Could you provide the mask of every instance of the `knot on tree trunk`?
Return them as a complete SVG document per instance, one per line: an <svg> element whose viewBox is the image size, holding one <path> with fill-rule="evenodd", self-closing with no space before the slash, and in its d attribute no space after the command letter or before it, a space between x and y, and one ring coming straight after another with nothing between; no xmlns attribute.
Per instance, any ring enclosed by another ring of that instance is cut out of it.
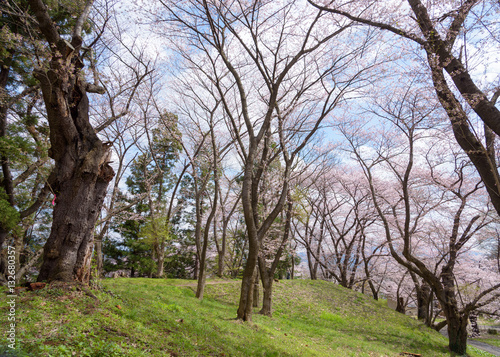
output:
<svg viewBox="0 0 500 357"><path fill-rule="evenodd" d="M99 171L98 178L99 180L105 182L110 182L113 178L115 175L115 173L113 169L109 164L110 163L106 163L102 165L101 166Z"/></svg>
<svg viewBox="0 0 500 357"><path fill-rule="evenodd" d="M103 145L101 141L97 141L94 146L85 156L80 170L82 174L96 175L100 181L106 182L110 182L113 178L115 174L114 169L108 164L110 163L111 151L107 145Z"/></svg>

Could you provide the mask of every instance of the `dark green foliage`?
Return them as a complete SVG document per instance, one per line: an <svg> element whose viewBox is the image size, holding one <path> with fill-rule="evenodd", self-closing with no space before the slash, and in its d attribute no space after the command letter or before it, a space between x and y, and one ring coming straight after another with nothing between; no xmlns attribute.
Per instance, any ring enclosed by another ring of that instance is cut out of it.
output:
<svg viewBox="0 0 500 357"><path fill-rule="evenodd" d="M13 229L19 223L20 217L19 213L16 208L11 206L7 199L7 196L2 188L0 188L0 223L3 228L9 231Z"/></svg>
<svg viewBox="0 0 500 357"><path fill-rule="evenodd" d="M129 194L122 194L118 200L127 204L140 195L141 199L124 216L118 217L114 220L113 229L119 236L115 234L107 238L104 243L103 250L105 257L105 270L129 269L133 276L152 276L156 271L158 252L164 245L167 257L171 254L184 261L189 260L181 254L173 254L177 248L171 244L174 240L171 224L166 216L170 197L170 193L177 179L176 174L172 171L178 160L181 147L178 141L180 136L176 129L177 117L171 113L165 112L162 118L172 123L169 129L159 126L150 130L150 144L148 150L144 150L133 162L130 169L130 175L125 179ZM183 275L182 271L171 258L167 259L167 267L173 271L178 270L178 274Z"/></svg>
<svg viewBox="0 0 500 357"><path fill-rule="evenodd" d="M132 276L149 276L154 272L155 264L151 257L151 246L139 237L140 228L144 222L137 220L128 220L116 228L122 237L108 238L104 240L103 251L105 257L104 266L104 271L114 271L120 269L126 269L130 270Z"/></svg>

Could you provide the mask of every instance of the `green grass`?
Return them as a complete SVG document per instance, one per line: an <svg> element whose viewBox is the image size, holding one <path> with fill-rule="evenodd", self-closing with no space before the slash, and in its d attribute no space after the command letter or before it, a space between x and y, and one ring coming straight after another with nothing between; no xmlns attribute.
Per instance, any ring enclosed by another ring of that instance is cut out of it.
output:
<svg viewBox="0 0 500 357"><path fill-rule="evenodd" d="M297 280L274 283L274 314L271 319L255 313L251 324L235 320L240 282L206 285L205 299L201 302L194 297L193 287L183 286L194 282L185 280L135 279L104 279L101 284L112 294L102 291L93 291L98 300L73 287L52 287L33 292L21 293L16 306L19 356L89 356L93 357L136 356L397 356L402 352L420 353L424 356L448 356L445 338L414 320L390 310L383 301L375 301L366 296L324 281ZM471 356L488 356L472 349ZM0 314L6 315L6 309L2 303Z"/></svg>

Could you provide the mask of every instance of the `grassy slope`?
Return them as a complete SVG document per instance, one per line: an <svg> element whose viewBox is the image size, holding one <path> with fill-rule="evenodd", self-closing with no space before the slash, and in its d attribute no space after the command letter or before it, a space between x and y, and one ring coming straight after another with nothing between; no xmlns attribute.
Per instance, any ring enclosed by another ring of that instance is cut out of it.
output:
<svg viewBox="0 0 500 357"><path fill-rule="evenodd" d="M383 304L360 294L323 281L298 280L275 283L273 319L255 314L253 323L244 323L234 320L240 283L234 282L206 286L205 299L201 303L194 297L193 288L182 286L193 281L140 279L112 279L101 282L103 286L114 294L94 291L99 301L76 289L62 286L24 293L17 300L17 332L23 356L170 356L397 356L401 351L419 353L425 356L447 356L446 339L412 319L390 310ZM2 320L7 313L3 303L0 310ZM471 356L488 356L473 349Z"/></svg>

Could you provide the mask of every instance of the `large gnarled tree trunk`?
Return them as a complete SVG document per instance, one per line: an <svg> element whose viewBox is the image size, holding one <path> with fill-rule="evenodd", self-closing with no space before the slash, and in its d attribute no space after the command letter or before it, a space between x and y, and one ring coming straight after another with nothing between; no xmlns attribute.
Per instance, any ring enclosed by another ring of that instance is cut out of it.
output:
<svg viewBox="0 0 500 357"><path fill-rule="evenodd" d="M51 281L55 280L88 282L90 275L90 262L93 245L93 229L102 206L108 184L114 176L114 171L109 165L110 149L97 136L89 121L89 104L87 92L99 91L95 86L86 83L82 74L83 63L79 53L82 44L81 31L94 1L86 1L84 8L74 27L71 43L61 38L57 27L51 19L46 6L41 0L30 0L29 4L38 22L40 30L51 49L51 58L42 69L37 70L35 74L40 83L46 108L50 131L50 144L49 155L55 162L53 191L56 196L51 233L44 248L43 262L38 279L40 281Z"/></svg>

